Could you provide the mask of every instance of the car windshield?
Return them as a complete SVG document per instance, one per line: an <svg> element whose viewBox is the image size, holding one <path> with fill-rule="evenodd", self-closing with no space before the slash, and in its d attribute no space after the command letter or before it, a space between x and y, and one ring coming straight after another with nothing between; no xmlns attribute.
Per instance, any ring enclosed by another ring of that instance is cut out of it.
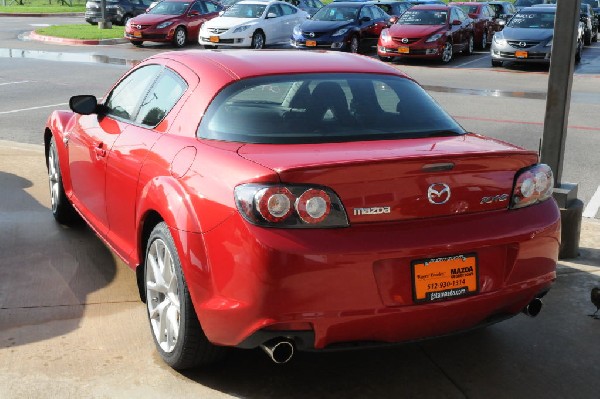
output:
<svg viewBox="0 0 600 399"><path fill-rule="evenodd" d="M220 2L222 6L226 7L226 8L231 6L242 0L223 0Z"/></svg>
<svg viewBox="0 0 600 399"><path fill-rule="evenodd" d="M338 5L321 8L319 11L318 10L312 18L312 20L319 21L351 21L355 20L358 13L359 9L358 7L343 6L336 6Z"/></svg>
<svg viewBox="0 0 600 399"><path fill-rule="evenodd" d="M545 29L554 29L555 12L519 12L511 19L506 27L515 28Z"/></svg>
<svg viewBox="0 0 600 399"><path fill-rule="evenodd" d="M168 15L180 15L184 13L187 9L190 3L188 2L179 2L161 1L148 12L149 14Z"/></svg>
<svg viewBox="0 0 600 399"><path fill-rule="evenodd" d="M464 14L477 13L478 11L478 6L460 5L459 7L466 13Z"/></svg>
<svg viewBox="0 0 600 399"><path fill-rule="evenodd" d="M447 11L443 10L413 10L409 9L401 16L397 22L398 24L413 25L443 25L447 23Z"/></svg>
<svg viewBox="0 0 600 399"><path fill-rule="evenodd" d="M538 4L542 4L546 1L544 0L515 0L517 1L513 4L517 7L528 7L533 6Z"/></svg>
<svg viewBox="0 0 600 399"><path fill-rule="evenodd" d="M197 136L206 139L250 143L264 143L268 144L342 142L459 135L465 132L421 87L410 79L389 75L365 74L337 74L314 74L280 75L243 79L232 84L219 93L207 110L198 129Z"/></svg>
<svg viewBox="0 0 600 399"><path fill-rule="evenodd" d="M237 3L226 10L222 16L224 17L243 18L260 18L263 14L266 8L266 4L243 4Z"/></svg>

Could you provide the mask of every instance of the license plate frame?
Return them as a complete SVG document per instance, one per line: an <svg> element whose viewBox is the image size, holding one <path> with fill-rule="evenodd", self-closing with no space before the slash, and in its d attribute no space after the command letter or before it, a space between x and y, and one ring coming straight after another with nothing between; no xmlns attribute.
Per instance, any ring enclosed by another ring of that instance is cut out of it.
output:
<svg viewBox="0 0 600 399"><path fill-rule="evenodd" d="M220 39L220 37L218 36L210 36L209 39L210 42L213 43L219 43Z"/></svg>
<svg viewBox="0 0 600 399"><path fill-rule="evenodd" d="M515 57L520 59L524 59L528 58L528 52L526 51L515 51Z"/></svg>
<svg viewBox="0 0 600 399"><path fill-rule="evenodd" d="M306 46L309 47L315 47L317 46L317 42L314 40L307 40L306 42Z"/></svg>
<svg viewBox="0 0 600 399"><path fill-rule="evenodd" d="M410 52L410 48L406 46L402 46L398 47L398 53L403 54L409 54Z"/></svg>
<svg viewBox="0 0 600 399"><path fill-rule="evenodd" d="M475 294L479 292L479 265L477 253L470 253L415 260L411 262L412 283L413 291L413 299L415 303L428 302L432 302L463 297Z"/></svg>
<svg viewBox="0 0 600 399"><path fill-rule="evenodd" d="M142 32L138 31L134 31L133 34L134 37L137 38L142 38Z"/></svg>

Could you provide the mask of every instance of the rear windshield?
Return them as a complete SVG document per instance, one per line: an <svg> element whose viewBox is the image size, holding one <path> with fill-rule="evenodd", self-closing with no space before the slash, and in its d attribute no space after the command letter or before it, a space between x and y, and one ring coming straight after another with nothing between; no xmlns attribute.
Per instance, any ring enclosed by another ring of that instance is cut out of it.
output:
<svg viewBox="0 0 600 399"><path fill-rule="evenodd" d="M360 74L302 74L298 75L282 75L245 79L232 84L219 93L209 107L198 129L198 138L249 143L315 143L394 139L437 136L458 135L466 132L418 85L409 79L390 75Z"/></svg>
<svg viewBox="0 0 600 399"><path fill-rule="evenodd" d="M555 12L544 12L524 11L518 13L511 19L507 25L507 27L516 28L547 29L553 29L554 27Z"/></svg>

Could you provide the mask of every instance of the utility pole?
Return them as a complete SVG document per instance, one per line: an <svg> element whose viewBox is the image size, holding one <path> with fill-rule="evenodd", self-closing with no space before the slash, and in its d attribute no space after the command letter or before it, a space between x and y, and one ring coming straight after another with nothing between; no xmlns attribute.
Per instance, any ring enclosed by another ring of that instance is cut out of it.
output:
<svg viewBox="0 0 600 399"><path fill-rule="evenodd" d="M112 29L112 22L106 20L106 0L101 0L101 5L100 3L101 9L101 19L98 23L98 28L101 29Z"/></svg>
<svg viewBox="0 0 600 399"><path fill-rule="evenodd" d="M541 149L541 161L551 167L555 178L554 197L561 209L562 237L559 258L570 258L577 257L579 253L579 241L583 208L583 202L577 198L577 184L563 182L562 176L571 94L580 17L580 0L564 1L557 1L557 8L553 39L544 127Z"/></svg>

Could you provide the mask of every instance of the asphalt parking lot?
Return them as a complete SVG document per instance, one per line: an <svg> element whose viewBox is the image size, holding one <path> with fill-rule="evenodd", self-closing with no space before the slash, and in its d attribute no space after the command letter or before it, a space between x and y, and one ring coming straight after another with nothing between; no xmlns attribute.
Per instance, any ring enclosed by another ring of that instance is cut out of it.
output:
<svg viewBox="0 0 600 399"><path fill-rule="evenodd" d="M587 316L595 310L589 299L591 287L600 286L600 221L591 217L583 220L579 258L560 261L557 282L544 301L545 307L535 320L522 315L488 328L459 335L384 349L328 353L300 353L287 365L274 365L261 350L235 351L215 368L178 373L163 364L155 351L143 305L138 298L134 273L121 263L87 227L65 228L54 223L49 209L48 186L41 145L14 142L0 140L0 276L0 398L146 398L173 397L192 398L402 398L594 398L600 391L600 321ZM439 100L451 107L456 98L441 89L447 86L438 69L419 72L412 64L408 67L427 78L430 88L438 88ZM515 84L514 92L539 76L525 74ZM465 118L491 118L488 108L479 108L481 115L463 112ZM588 127L594 119L592 107L582 117ZM520 126L514 129L515 138L527 129ZM25 109L33 95L21 100ZM598 133L589 129L583 132L591 136ZM597 79L591 75L582 85ZM481 70L470 73L476 80ZM530 106L523 99L518 105ZM458 79L458 74L450 74L451 79Z"/></svg>

